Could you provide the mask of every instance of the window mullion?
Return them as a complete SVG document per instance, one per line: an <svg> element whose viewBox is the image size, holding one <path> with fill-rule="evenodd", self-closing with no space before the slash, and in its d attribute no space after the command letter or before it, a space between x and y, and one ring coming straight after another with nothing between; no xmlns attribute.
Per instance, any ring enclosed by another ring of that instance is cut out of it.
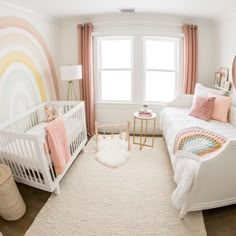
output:
<svg viewBox="0 0 236 236"><path fill-rule="evenodd" d="M143 104L144 99L145 83L144 78L143 59L143 47L142 38L141 36L137 36L135 37L134 48L134 56L133 54L134 60L134 84L133 88L134 94L134 99L135 103L139 104Z"/></svg>

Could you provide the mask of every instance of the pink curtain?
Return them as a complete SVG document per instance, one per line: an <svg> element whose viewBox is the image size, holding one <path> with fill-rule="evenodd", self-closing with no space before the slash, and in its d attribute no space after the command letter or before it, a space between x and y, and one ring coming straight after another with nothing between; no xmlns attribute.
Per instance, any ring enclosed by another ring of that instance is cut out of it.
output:
<svg viewBox="0 0 236 236"><path fill-rule="evenodd" d="M185 24L184 26L183 24L184 42L184 81L183 92L187 94L193 94L194 92L195 85L197 81L198 71L198 27L195 25L189 25Z"/></svg>
<svg viewBox="0 0 236 236"><path fill-rule="evenodd" d="M94 135L95 131L95 111L94 90L94 86L92 68L93 68L92 59L92 37L93 25L89 23L90 24L83 24L85 25L79 24L78 27L78 60L79 64L82 64L82 80L80 80L80 99L84 101L85 101L86 118L87 128L88 135Z"/></svg>

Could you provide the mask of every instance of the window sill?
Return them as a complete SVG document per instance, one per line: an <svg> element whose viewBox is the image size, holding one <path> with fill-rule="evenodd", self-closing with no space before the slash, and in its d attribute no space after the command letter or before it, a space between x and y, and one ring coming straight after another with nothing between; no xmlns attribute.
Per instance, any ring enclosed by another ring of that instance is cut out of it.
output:
<svg viewBox="0 0 236 236"><path fill-rule="evenodd" d="M95 104L96 108L107 108L125 109L140 109L140 107L144 104L140 104L129 102L130 103L114 102L99 102ZM156 110L162 109L166 107L167 103L144 103L148 105L150 109L154 110L158 109Z"/></svg>

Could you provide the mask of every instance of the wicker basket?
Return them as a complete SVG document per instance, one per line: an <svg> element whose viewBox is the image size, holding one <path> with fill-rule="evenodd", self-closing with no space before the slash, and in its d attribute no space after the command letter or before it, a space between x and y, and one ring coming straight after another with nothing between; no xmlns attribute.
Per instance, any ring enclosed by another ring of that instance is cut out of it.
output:
<svg viewBox="0 0 236 236"><path fill-rule="evenodd" d="M26 209L26 206L19 192L12 175L9 167L5 165L0 164L0 216L6 220L12 221L17 220L22 217L25 213Z"/></svg>

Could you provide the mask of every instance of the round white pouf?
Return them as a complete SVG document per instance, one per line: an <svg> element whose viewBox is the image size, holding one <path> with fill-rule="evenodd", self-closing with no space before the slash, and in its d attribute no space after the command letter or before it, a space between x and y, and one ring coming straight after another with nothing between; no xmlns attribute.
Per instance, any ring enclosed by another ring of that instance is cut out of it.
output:
<svg viewBox="0 0 236 236"><path fill-rule="evenodd" d="M25 213L26 209L26 206L20 194L12 175L9 167L5 165L0 164L0 216L6 220L12 221L17 220L22 217Z"/></svg>

